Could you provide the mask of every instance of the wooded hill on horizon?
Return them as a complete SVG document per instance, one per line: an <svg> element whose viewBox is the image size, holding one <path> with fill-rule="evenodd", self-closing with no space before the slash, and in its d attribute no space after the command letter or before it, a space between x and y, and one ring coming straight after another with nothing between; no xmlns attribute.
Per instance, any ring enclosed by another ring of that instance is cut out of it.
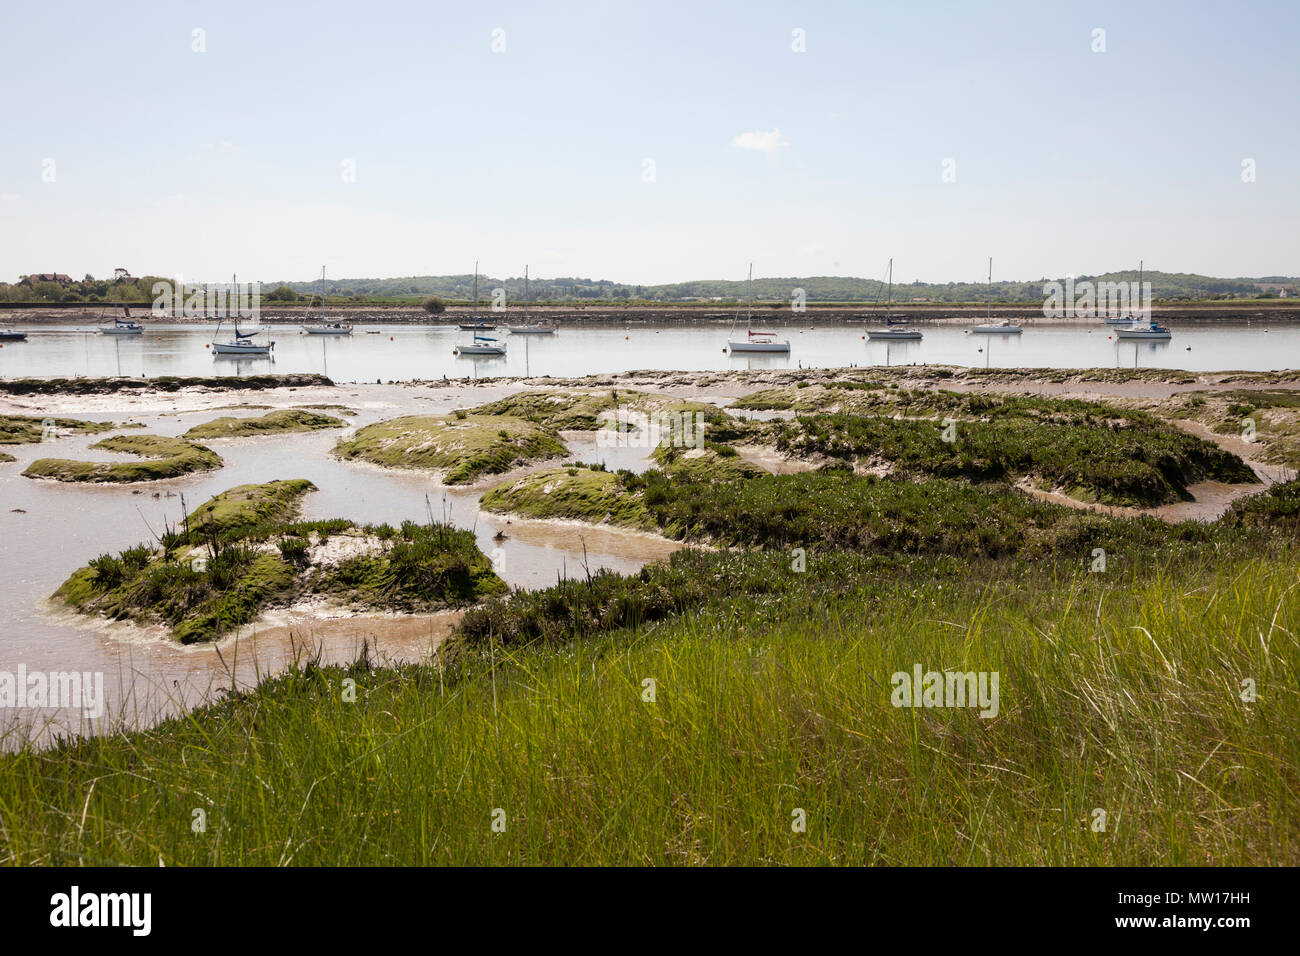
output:
<svg viewBox="0 0 1300 956"><path fill-rule="evenodd" d="M654 285L620 283L604 279L564 277L556 278L529 278L527 295L532 301L625 300L676 302L743 299L747 295L746 280L705 279ZM1155 299L1252 298L1262 296L1297 295L1300 290L1300 277L1220 278L1193 274L1144 271L1142 280L1150 282ZM329 296L410 299L436 296L452 300L467 300L473 296L473 274L442 276L417 276L382 279L326 279L325 287ZM789 300L795 288L803 288L808 302L869 302L886 298L887 284L884 279L831 276L754 278L753 295L757 301ZM977 282L926 283L921 281L893 284L894 302L981 302L990 296L989 284ZM1044 296L1043 285L1065 278L992 282L993 301L1040 301ZM479 274L478 281L480 300L489 302L493 289L505 287L510 303L521 303L525 294L523 276L500 278ZM1073 281L1137 282L1137 269L1094 275L1076 275ZM285 285L300 294L319 293L321 280L263 283L263 292Z"/></svg>
<svg viewBox="0 0 1300 956"><path fill-rule="evenodd" d="M746 280L705 279L657 285L635 284L575 277L531 278L526 291L529 302L589 302L610 301L678 303L744 300L748 290ZM0 303L53 302L152 302L154 282L171 281L170 277L148 275L117 280L88 276L78 281L61 274L22 276L17 283L0 283ZM1194 274L1147 271L1142 274L1156 300L1183 301L1293 297L1300 295L1300 276L1219 278ZM325 290L332 300L418 303L431 296L462 303L473 297L474 275L461 275L326 279ZM789 302L797 289L802 289L808 303L884 303L888 286L883 278L811 276L754 278L752 293L757 302ZM1044 278L1031 281L994 281L991 288L984 282L894 283L892 296L895 303L1042 302L1045 283L1065 280ZM261 297L271 302L289 302L318 294L322 283L318 280L261 282ZM494 289L505 287L509 304L520 305L526 300L523 276L503 278L478 275L479 301L490 304ZM1138 270L1074 276L1074 282L1137 282Z"/></svg>

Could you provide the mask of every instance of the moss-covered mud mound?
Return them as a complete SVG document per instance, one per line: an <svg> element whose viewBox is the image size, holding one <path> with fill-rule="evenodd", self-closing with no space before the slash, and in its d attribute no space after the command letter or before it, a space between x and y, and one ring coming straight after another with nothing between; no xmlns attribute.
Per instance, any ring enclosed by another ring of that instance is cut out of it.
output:
<svg viewBox="0 0 1300 956"><path fill-rule="evenodd" d="M53 596L81 612L145 624L164 624L181 643L213 640L253 620L268 607L285 605L314 594L368 609L422 611L467 605L507 590L470 532L441 525L359 526L345 519L303 522L292 520L302 496L315 486L301 479L235 487L202 504L177 528L167 528L156 543L139 545L115 555L103 554L71 575Z"/></svg>
<svg viewBox="0 0 1300 956"><path fill-rule="evenodd" d="M855 468L891 472L917 479L936 477L1015 483L1026 479L1042 488L1061 491L1079 500L1149 508L1191 498L1189 485L1206 480L1244 484L1258 481L1252 470L1238 456L1145 412L1082 400L845 386L766 391L749 397L750 406L816 408L789 421L774 421L767 426L776 449L791 457L842 462Z"/></svg>
<svg viewBox="0 0 1300 956"><path fill-rule="evenodd" d="M676 416L701 414L705 422L711 424L724 421L729 417L712 404L626 389L582 390L543 389L523 392L472 409L473 414L520 418L553 430L594 430L604 427L613 427L615 422L631 418L633 423L642 416L658 421Z"/></svg>
<svg viewBox="0 0 1300 956"><path fill-rule="evenodd" d="M343 459L365 461L387 467L438 471L447 484L470 483L485 475L499 474L521 465L567 454L567 449L552 430L513 416L458 413L448 416L415 415L381 422L358 429L353 438L338 443L333 452Z"/></svg>
<svg viewBox="0 0 1300 956"><path fill-rule="evenodd" d="M291 479L236 486L213 496L188 515L188 525L193 528L206 528L224 532L270 522L285 521L297 513L301 497L316 487L306 479Z"/></svg>
<svg viewBox="0 0 1300 956"><path fill-rule="evenodd" d="M117 427L111 422L103 423L76 419L12 415L0 415L0 445L32 444L39 443L48 438L69 434L93 434L113 430Z"/></svg>
<svg viewBox="0 0 1300 956"><path fill-rule="evenodd" d="M250 437L312 431L345 427L346 423L339 418L304 409L284 409L270 412L260 417L244 418L233 416L225 416L191 427L182 437L193 440Z"/></svg>
<svg viewBox="0 0 1300 956"><path fill-rule="evenodd" d="M571 466L538 472L490 489L481 499L480 506L487 511L544 519L569 519L597 523L608 523L632 528L655 529L655 524L638 495L627 493L619 474L582 466Z"/></svg>
<svg viewBox="0 0 1300 956"><path fill-rule="evenodd" d="M53 458L44 458L33 461L23 473L25 477L50 479L66 482L95 483L132 483L172 478L192 473L215 470L223 464L221 456L206 447L178 438L144 434L125 436L114 436L91 445L93 449L138 455L146 460L135 462L98 462Z"/></svg>
<svg viewBox="0 0 1300 956"><path fill-rule="evenodd" d="M287 374L283 375L220 376L189 377L167 376L148 378L109 377L103 378L26 378L0 381L0 393L15 395L40 394L72 394L77 395L156 391L172 392L187 388L202 388L215 391L228 390L257 390L334 385L333 380L318 374Z"/></svg>

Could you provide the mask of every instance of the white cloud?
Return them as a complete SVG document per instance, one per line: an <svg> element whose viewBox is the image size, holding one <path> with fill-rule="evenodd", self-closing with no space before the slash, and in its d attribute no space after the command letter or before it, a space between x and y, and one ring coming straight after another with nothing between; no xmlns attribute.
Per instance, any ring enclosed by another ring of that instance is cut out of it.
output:
<svg viewBox="0 0 1300 956"><path fill-rule="evenodd" d="M731 141L731 145L737 148L755 150L770 154L774 153L780 149L789 147L790 143L781 133L779 129L774 128L770 131L745 132L738 135Z"/></svg>

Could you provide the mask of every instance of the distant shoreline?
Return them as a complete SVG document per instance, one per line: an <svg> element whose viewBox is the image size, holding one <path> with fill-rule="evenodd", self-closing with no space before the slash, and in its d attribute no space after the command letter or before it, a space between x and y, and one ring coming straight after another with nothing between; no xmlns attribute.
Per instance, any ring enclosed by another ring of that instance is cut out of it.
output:
<svg viewBox="0 0 1300 956"><path fill-rule="evenodd" d="M480 308L477 316L488 324L517 325L542 321L564 325L728 325L736 319L735 305L602 306L532 305L526 318L520 305L503 314ZM1152 315L1169 322L1300 322L1300 300L1281 302L1155 303ZM1046 319L1039 304L949 305L928 303L891 306L893 312L914 321L939 323L949 319L971 320L986 315L1018 319L1037 325L1090 325L1087 319ZM434 315L417 306L364 303L327 304L332 315L356 323L444 326L468 321L474 313L468 306L448 306L445 312ZM810 305L807 311L793 314L785 303L778 308L770 304L754 305L752 325L812 326L883 320L885 309L869 303L853 304ZM104 305L77 303L0 309L0 326L99 324ZM262 323L299 323L309 318L307 305L286 306L278 304L261 308ZM132 304L132 318L169 324L214 325L215 318L153 317L147 304ZM120 304L104 314L120 315Z"/></svg>

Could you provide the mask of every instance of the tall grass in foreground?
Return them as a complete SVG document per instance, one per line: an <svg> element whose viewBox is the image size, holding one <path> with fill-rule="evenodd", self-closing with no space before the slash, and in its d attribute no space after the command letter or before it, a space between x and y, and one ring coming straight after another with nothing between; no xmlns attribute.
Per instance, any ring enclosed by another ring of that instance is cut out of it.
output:
<svg viewBox="0 0 1300 956"><path fill-rule="evenodd" d="M637 633L624 631L559 648L486 648L457 656L450 667L416 666L389 671L304 667L273 679L255 691L146 731L0 757L0 861L21 864L1131 864L1296 864L1300 859L1300 704L1297 698L1298 567L1290 549L1282 559L1259 557L1116 574L995 572L941 580L899 576L868 579L836 598L791 596L775 620L762 603L722 602ZM927 669L1000 672L1000 715L989 720L968 709L893 708L889 676L918 664ZM357 702L342 700L346 677L357 680ZM1246 677L1258 686L1254 704L1240 699ZM192 832L195 809L206 811L206 832ZM1104 833L1091 829L1096 808L1108 814ZM791 830L799 809L806 813L806 833ZM646 678L655 680L655 701L644 700Z"/></svg>

